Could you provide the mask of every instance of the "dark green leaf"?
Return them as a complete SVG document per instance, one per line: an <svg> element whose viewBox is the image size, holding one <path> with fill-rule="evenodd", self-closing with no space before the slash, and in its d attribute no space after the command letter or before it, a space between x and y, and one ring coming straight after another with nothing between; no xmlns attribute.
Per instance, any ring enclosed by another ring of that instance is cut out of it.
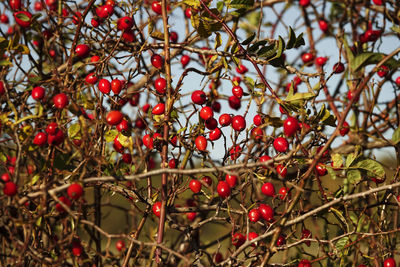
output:
<svg viewBox="0 0 400 267"><path fill-rule="evenodd" d="M257 54L259 57L267 59L272 57L275 53L276 52L275 48L275 44L271 44L263 47L259 50L258 49Z"/></svg>
<svg viewBox="0 0 400 267"><path fill-rule="evenodd" d="M247 9L253 7L254 3L254 0L232 0L231 4L230 2L230 7L236 9Z"/></svg>
<svg viewBox="0 0 400 267"><path fill-rule="evenodd" d="M364 67L368 65L373 65L379 63L382 59L386 57L386 54L380 53L367 52L356 56L350 66L350 67L353 71L357 71ZM400 66L400 62L396 60L393 57L385 62L385 65L392 69L398 68Z"/></svg>
<svg viewBox="0 0 400 267"><path fill-rule="evenodd" d="M242 42L242 46L243 44L244 46L249 44L253 41L256 36L256 33L255 32L246 39Z"/></svg>
<svg viewBox="0 0 400 267"><path fill-rule="evenodd" d="M349 237L347 236L342 238L341 238L337 241L335 245L337 249L337 250L342 251L349 242Z"/></svg>
<svg viewBox="0 0 400 267"><path fill-rule="evenodd" d="M289 27L289 39L287 43L287 49L290 49L294 47L296 40L296 38L295 33L291 27Z"/></svg>
<svg viewBox="0 0 400 267"><path fill-rule="evenodd" d="M300 35L296 37L296 41L294 47L295 48L297 48L306 44L305 43L303 36L303 33L300 34Z"/></svg>
<svg viewBox="0 0 400 267"><path fill-rule="evenodd" d="M279 35L279 39L277 43L275 43L275 48L276 52L275 56L270 59L271 60L272 60L280 58L285 48L285 44L283 38L280 36Z"/></svg>
<svg viewBox="0 0 400 267"><path fill-rule="evenodd" d="M248 52L251 53L252 53L258 50L260 46L263 46L269 42L266 40L262 40L260 41L259 41L255 43L248 48Z"/></svg>

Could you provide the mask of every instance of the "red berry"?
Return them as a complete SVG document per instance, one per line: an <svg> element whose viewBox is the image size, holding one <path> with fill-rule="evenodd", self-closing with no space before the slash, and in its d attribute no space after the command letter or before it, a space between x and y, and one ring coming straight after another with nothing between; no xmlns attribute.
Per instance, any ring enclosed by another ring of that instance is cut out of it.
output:
<svg viewBox="0 0 400 267"><path fill-rule="evenodd" d="M106 79L101 79L99 82L98 87L99 91L103 93L104 94L109 94L111 90L111 83Z"/></svg>
<svg viewBox="0 0 400 267"><path fill-rule="evenodd" d="M349 124L345 121L344 123L343 121L343 125L340 130L340 134L341 136L345 136L350 130L350 128Z"/></svg>
<svg viewBox="0 0 400 267"><path fill-rule="evenodd" d="M239 233L235 233L232 237L232 244L237 248L244 244L246 240L245 236L243 234Z"/></svg>
<svg viewBox="0 0 400 267"><path fill-rule="evenodd" d="M17 10L21 9L21 0L9 0L9 4L11 8L11 9L16 10Z"/></svg>
<svg viewBox="0 0 400 267"><path fill-rule="evenodd" d="M200 105L204 104L207 100L206 94L202 91L201 90L197 90L193 92L191 96L191 101L192 99L193 103Z"/></svg>
<svg viewBox="0 0 400 267"><path fill-rule="evenodd" d="M120 123L117 124L116 128L118 132L128 132L130 128L130 125L127 120L123 119L122 119ZM138 128L140 128L139 126Z"/></svg>
<svg viewBox="0 0 400 267"><path fill-rule="evenodd" d="M195 219L197 215L196 212L188 212L190 213L186 213L186 216L189 221L194 221L194 219Z"/></svg>
<svg viewBox="0 0 400 267"><path fill-rule="evenodd" d="M238 98L241 99L243 95L243 89L239 86L234 86L232 89L232 94Z"/></svg>
<svg viewBox="0 0 400 267"><path fill-rule="evenodd" d="M256 140L262 140L262 139L264 135L264 133L262 129L258 127L256 127L251 130L251 137Z"/></svg>
<svg viewBox="0 0 400 267"><path fill-rule="evenodd" d="M125 249L125 244L123 240L118 240L115 245L116 249L119 251L121 251Z"/></svg>
<svg viewBox="0 0 400 267"><path fill-rule="evenodd" d="M287 174L287 169L284 165L280 164L276 166L276 170L278 174L279 175L283 178L285 178Z"/></svg>
<svg viewBox="0 0 400 267"><path fill-rule="evenodd" d="M162 6L160 2L158 1L153 1L152 5L151 6L152 9L156 14L161 15L162 13Z"/></svg>
<svg viewBox="0 0 400 267"><path fill-rule="evenodd" d="M190 7L189 7L185 9L185 14L186 18L190 19L192 15L192 11Z"/></svg>
<svg viewBox="0 0 400 267"><path fill-rule="evenodd" d="M95 55L93 56L92 56L90 61L91 63L95 63L99 61L100 59L100 57L96 55Z"/></svg>
<svg viewBox="0 0 400 267"><path fill-rule="evenodd" d="M135 35L133 31L134 30L128 29L126 31L125 29L123 33L122 34L122 39L127 42L134 42L136 39Z"/></svg>
<svg viewBox="0 0 400 267"><path fill-rule="evenodd" d="M121 91L123 86L123 82L121 80L117 79L113 79L111 82L111 90L113 91L114 95L118 95Z"/></svg>
<svg viewBox="0 0 400 267"><path fill-rule="evenodd" d="M4 173L2 174L0 179L4 182L9 182L11 179L9 174L8 173Z"/></svg>
<svg viewBox="0 0 400 267"><path fill-rule="evenodd" d="M47 134L43 132L38 132L40 133L37 133L33 141L33 144L40 146L42 146L46 144L47 142Z"/></svg>
<svg viewBox="0 0 400 267"><path fill-rule="evenodd" d="M50 145L58 146L59 145L62 143L63 143L65 137L63 131L59 130L53 135L49 134L47 139L47 143Z"/></svg>
<svg viewBox="0 0 400 267"><path fill-rule="evenodd" d="M302 234L301 239L308 239L312 237L310 230L309 230L305 228L302 230ZM308 247L309 246L311 245L311 241L305 241L305 243Z"/></svg>
<svg viewBox="0 0 400 267"><path fill-rule="evenodd" d="M234 130L239 132L244 130L246 127L246 122L243 116L239 115L237 115L232 118L232 127Z"/></svg>
<svg viewBox="0 0 400 267"><path fill-rule="evenodd" d="M178 40L178 36L177 32L173 31L171 31L170 34L170 40L172 43L176 43Z"/></svg>
<svg viewBox="0 0 400 267"><path fill-rule="evenodd" d="M67 197L63 196L61 196L60 195L59 200L63 203L68 207L72 206L70 201ZM65 210L61 205L60 203L57 203L55 207L57 210L58 211L61 213L65 212Z"/></svg>
<svg viewBox="0 0 400 267"><path fill-rule="evenodd" d="M53 97L53 101L54 105L57 109L62 109L66 107L69 103L69 101L67 95L63 93L59 93Z"/></svg>
<svg viewBox="0 0 400 267"><path fill-rule="evenodd" d="M195 141L195 144L198 150L201 151L205 151L207 147L207 139L203 136L198 136Z"/></svg>
<svg viewBox="0 0 400 267"><path fill-rule="evenodd" d="M153 54L151 57L151 63L153 66L154 67L158 69L161 69L164 63L164 59L158 54Z"/></svg>
<svg viewBox="0 0 400 267"><path fill-rule="evenodd" d="M205 124L206 128L210 130L213 130L217 128L218 124L217 120L215 118L211 118L207 120L206 119Z"/></svg>
<svg viewBox="0 0 400 267"><path fill-rule="evenodd" d="M72 22L76 25L78 25L80 22L82 18L82 13L80 12L75 12L74 17L73 15Z"/></svg>
<svg viewBox="0 0 400 267"><path fill-rule="evenodd" d="M45 95L45 89L43 88L44 87L38 86L34 88L33 89L31 93L32 97L34 100L38 101L43 99Z"/></svg>
<svg viewBox="0 0 400 267"><path fill-rule="evenodd" d="M255 208L250 210L248 216L250 221L253 222L257 222L259 221L261 217L261 213L260 213L259 209Z"/></svg>
<svg viewBox="0 0 400 267"><path fill-rule="evenodd" d="M351 90L349 90L347 94L347 96L348 100L352 100L354 98L355 92ZM359 96L355 99L356 103L359 99Z"/></svg>
<svg viewBox="0 0 400 267"><path fill-rule="evenodd" d="M80 257L83 252L83 248L80 242L81 241L75 240L73 241L72 242L72 254L75 256ZM61 196L60 199L61 201Z"/></svg>
<svg viewBox="0 0 400 267"><path fill-rule="evenodd" d="M241 82L241 78L238 76L236 76L232 79L232 83L235 85L239 85Z"/></svg>
<svg viewBox="0 0 400 267"><path fill-rule="evenodd" d="M383 0L372 0L372 2L376 5L383 5Z"/></svg>
<svg viewBox="0 0 400 267"><path fill-rule="evenodd" d="M244 66L244 65L240 65L237 67L236 68L237 73L241 74L245 74L248 70L247 67Z"/></svg>
<svg viewBox="0 0 400 267"><path fill-rule="evenodd" d="M237 183L238 177L235 175L226 174L225 179L225 180L229 186L230 188L234 188L235 187Z"/></svg>
<svg viewBox="0 0 400 267"><path fill-rule="evenodd" d="M169 168L174 169L176 168L179 163L179 161L175 159L170 159L168 163Z"/></svg>
<svg viewBox="0 0 400 267"><path fill-rule="evenodd" d="M208 106L203 107L200 111L200 117L204 120L206 121L207 120L213 117L214 116L212 108Z"/></svg>
<svg viewBox="0 0 400 267"><path fill-rule="evenodd" d="M159 200L158 202L155 202L152 207L152 210L155 216L156 215L158 217L160 217L161 213L161 208L162 204Z"/></svg>
<svg viewBox="0 0 400 267"><path fill-rule="evenodd" d="M310 5L310 0L300 0L299 3L301 6L306 7Z"/></svg>
<svg viewBox="0 0 400 267"><path fill-rule="evenodd" d="M241 107L241 103L240 99L233 95L228 98L228 102L230 107L235 110L239 110Z"/></svg>
<svg viewBox="0 0 400 267"><path fill-rule="evenodd" d="M132 155L129 153L124 153L122 156L122 161L127 164L131 164L132 160Z"/></svg>
<svg viewBox="0 0 400 267"><path fill-rule="evenodd" d="M3 14L1 14L0 17L0 21L5 24L8 24L9 23L9 19L7 15Z"/></svg>
<svg viewBox="0 0 400 267"><path fill-rule="evenodd" d="M67 192L68 196L72 199L79 199L83 194L83 188L80 184L76 183L73 183L68 187Z"/></svg>
<svg viewBox="0 0 400 267"><path fill-rule="evenodd" d="M293 117L288 117L285 121L283 126L284 128L284 134L288 137L289 137L293 136L300 127L297 119Z"/></svg>
<svg viewBox="0 0 400 267"><path fill-rule="evenodd" d="M316 65L321 66L321 67L325 65L328 59L327 57L317 57L315 61Z"/></svg>
<svg viewBox="0 0 400 267"><path fill-rule="evenodd" d="M395 267L397 266L395 261L394 258L391 257L386 259L385 260L383 264L383 267Z"/></svg>
<svg viewBox="0 0 400 267"><path fill-rule="evenodd" d="M261 116L258 114L256 115L255 115L253 119L253 123L257 126L259 126L263 124L263 120Z"/></svg>
<svg viewBox="0 0 400 267"><path fill-rule="evenodd" d="M215 141L219 139L221 137L222 133L220 129L218 128L216 128L209 133L209 138L211 141Z"/></svg>
<svg viewBox="0 0 400 267"><path fill-rule="evenodd" d="M32 22L32 15L30 12L26 11L18 11L13 14L16 23L23 28L26 28L30 26Z"/></svg>
<svg viewBox="0 0 400 267"><path fill-rule="evenodd" d="M344 64L340 62L336 63L335 63L333 67L333 72L337 74L342 73L345 69Z"/></svg>
<svg viewBox="0 0 400 267"><path fill-rule="evenodd" d="M91 20L91 24L94 28L98 28L96 27L100 26L100 22L101 24L100 20L93 18Z"/></svg>
<svg viewBox="0 0 400 267"><path fill-rule="evenodd" d="M13 196L17 194L17 185L13 182L10 181L5 183L3 189L3 193L8 196Z"/></svg>
<svg viewBox="0 0 400 267"><path fill-rule="evenodd" d="M96 14L101 18L106 18L112 15L114 11L114 9L112 5L104 4L106 5L101 6L96 9Z"/></svg>
<svg viewBox="0 0 400 267"><path fill-rule="evenodd" d="M227 114L228 113L223 113L225 114L220 115L219 119L219 123L222 127L229 126L231 123L232 119L231 115Z"/></svg>
<svg viewBox="0 0 400 267"><path fill-rule="evenodd" d="M285 187L281 187L278 193L279 194L279 198L282 200L284 200L286 196L287 196L289 192L289 188Z"/></svg>
<svg viewBox="0 0 400 267"><path fill-rule="evenodd" d="M4 84L1 80L0 83L0 96L4 94L5 93L5 89Z"/></svg>
<svg viewBox="0 0 400 267"><path fill-rule="evenodd" d="M400 76L398 77L397 77L395 81L396 85L400 87Z"/></svg>
<svg viewBox="0 0 400 267"><path fill-rule="evenodd" d="M199 193L201 191L202 185L200 181L193 179L192 179L189 184L190 189L194 192L192 193Z"/></svg>
<svg viewBox="0 0 400 267"><path fill-rule="evenodd" d="M323 32L327 32L329 28L329 26L328 22L323 19L321 19L320 21L319 19L318 25L319 23L319 27Z"/></svg>
<svg viewBox="0 0 400 267"><path fill-rule="evenodd" d="M154 143L154 139L148 134L144 135L142 139L143 145L145 145L148 149L152 149L154 148L153 141Z"/></svg>
<svg viewBox="0 0 400 267"><path fill-rule="evenodd" d="M277 152L279 152L283 153L287 151L289 147L288 141L284 138L282 137L278 137L274 139L273 145L274 147Z"/></svg>
<svg viewBox="0 0 400 267"><path fill-rule="evenodd" d="M152 110L152 114L155 115L160 115L164 114L165 110L165 105L164 103L160 103L156 105Z"/></svg>
<svg viewBox="0 0 400 267"><path fill-rule="evenodd" d="M123 114L120 111L116 110L111 110L107 115L106 120L108 124L113 126L117 125L121 122L123 118Z"/></svg>
<svg viewBox="0 0 400 267"><path fill-rule="evenodd" d="M259 235L257 233L253 232L249 232L248 236L248 240L250 241L258 237ZM256 242L251 245L253 247L255 247L257 243L257 242Z"/></svg>
<svg viewBox="0 0 400 267"><path fill-rule="evenodd" d="M133 26L133 19L130 17L126 16L119 19L118 18L117 25L117 29L120 30L127 30L132 28Z"/></svg>
<svg viewBox="0 0 400 267"><path fill-rule="evenodd" d="M223 181L219 181L218 186L217 184L217 189L218 195L222 198L226 198L230 195L231 191L230 187L227 182Z"/></svg>
<svg viewBox="0 0 400 267"><path fill-rule="evenodd" d="M278 246L281 246L285 244L286 242L286 240L284 236L282 235L280 236L279 236L276 242L277 247Z"/></svg>
<svg viewBox="0 0 400 267"><path fill-rule="evenodd" d="M259 162L266 162L270 160L271 160L271 156L270 158L268 155L264 155L259 158ZM265 169L268 169L268 166L272 166L271 162L270 165L269 163L267 167L267 165L263 165L261 166Z"/></svg>
<svg viewBox="0 0 400 267"><path fill-rule="evenodd" d="M165 79L161 77L159 78L157 78L154 82L154 86L156 90L159 94L165 94L166 92L166 84L167 84Z"/></svg>
<svg viewBox="0 0 400 267"><path fill-rule="evenodd" d="M213 185L212 184L212 179L208 176L204 176L203 178L202 176L202 181L205 183L209 186Z"/></svg>
<svg viewBox="0 0 400 267"><path fill-rule="evenodd" d="M188 55L184 55L181 57L181 61L180 61L182 65L183 69L184 68L188 65L190 61L190 57Z"/></svg>
<svg viewBox="0 0 400 267"><path fill-rule="evenodd" d="M211 106L212 108L214 112L215 112L219 113L221 109L221 104L219 102L215 101L211 104Z"/></svg>
<svg viewBox="0 0 400 267"><path fill-rule="evenodd" d="M270 197L274 197L275 195L275 189L273 184L269 182L267 182L263 184L261 188L261 192L265 195Z"/></svg>
<svg viewBox="0 0 400 267"><path fill-rule="evenodd" d="M313 61L314 59L314 55L310 53L305 53L303 54L302 54L301 58L304 63L309 63Z"/></svg>
<svg viewBox="0 0 400 267"><path fill-rule="evenodd" d="M214 255L214 259L215 263L219 263L223 261L223 257L221 253L217 252L219 253L217 253Z"/></svg>
<svg viewBox="0 0 400 267"><path fill-rule="evenodd" d="M98 78L95 73L89 73L86 77L85 79L86 83L91 84L93 85L97 83L98 79Z"/></svg>
<svg viewBox="0 0 400 267"><path fill-rule="evenodd" d="M84 58L88 56L90 51L90 49L88 45L84 44L80 44L76 46L75 51L75 52L79 57Z"/></svg>
<svg viewBox="0 0 400 267"><path fill-rule="evenodd" d="M273 221L274 217L274 211L272 207L266 204L260 204L258 208L260 212L262 218L267 221Z"/></svg>
<svg viewBox="0 0 400 267"><path fill-rule="evenodd" d="M310 261L304 259L300 261L298 265L298 267L311 267L311 265Z"/></svg>
<svg viewBox="0 0 400 267"><path fill-rule="evenodd" d="M385 77L387 74L389 70L389 68L387 66L383 65L378 69L377 73L379 77Z"/></svg>
<svg viewBox="0 0 400 267"><path fill-rule="evenodd" d="M231 160L235 160L239 157L240 157L242 149L239 145L238 145L231 147L231 149L229 151L230 156Z"/></svg>
<svg viewBox="0 0 400 267"><path fill-rule="evenodd" d="M319 176L323 176L327 174L327 170L324 164L318 163L315 168Z"/></svg>

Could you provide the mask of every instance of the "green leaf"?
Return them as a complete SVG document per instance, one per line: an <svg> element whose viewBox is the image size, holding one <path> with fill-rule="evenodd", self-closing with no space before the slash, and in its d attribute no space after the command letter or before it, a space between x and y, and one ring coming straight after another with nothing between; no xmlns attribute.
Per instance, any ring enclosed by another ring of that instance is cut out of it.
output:
<svg viewBox="0 0 400 267"><path fill-rule="evenodd" d="M337 178L335 170L331 167L329 166L325 166L327 170L328 174L331 178L331 179L335 180Z"/></svg>
<svg viewBox="0 0 400 267"><path fill-rule="evenodd" d="M361 172L359 170L355 169L349 169L346 173L347 179L350 183L354 184L358 183L361 179Z"/></svg>
<svg viewBox="0 0 400 267"><path fill-rule="evenodd" d="M297 93L291 96L288 95L285 100L285 101L290 102L302 102L306 100L312 99L312 98L316 96L313 93L309 92L305 93Z"/></svg>
<svg viewBox="0 0 400 267"><path fill-rule="evenodd" d="M398 26L392 26L390 29L395 32L399 34L400 34L400 27Z"/></svg>
<svg viewBox="0 0 400 267"><path fill-rule="evenodd" d="M119 137L117 138L119 142L120 142L122 146L127 147L129 146L130 142L130 137L128 137L124 135L121 134L117 136Z"/></svg>
<svg viewBox="0 0 400 267"><path fill-rule="evenodd" d="M349 240L350 240L348 236L341 238L337 241L335 245L337 250L340 251L342 251L349 242Z"/></svg>
<svg viewBox="0 0 400 267"><path fill-rule="evenodd" d="M381 53L366 52L356 56L352 62L351 61L350 67L353 71L357 71L364 67L368 65L374 65L378 63L384 58L388 55ZM398 68L400 66L400 62L399 61L394 59L395 58L391 58L385 62L385 65L392 69Z"/></svg>
<svg viewBox="0 0 400 267"><path fill-rule="evenodd" d="M222 24L218 22L211 18L209 14L205 11L203 12L192 16L191 22L193 27L194 27L200 36L200 37L205 38L209 37L212 33L213 32L218 31L222 26ZM219 12L217 9L213 8L209 10L214 14L218 16L219 16Z"/></svg>
<svg viewBox="0 0 400 267"><path fill-rule="evenodd" d="M316 123L321 122L325 125L330 125L328 126L336 127L336 120L334 116L327 110L325 104L323 104L320 111L319 112L316 117L315 120Z"/></svg>
<svg viewBox="0 0 400 267"><path fill-rule="evenodd" d="M9 66L14 65L8 60L3 59L5 60L0 60L0 66Z"/></svg>
<svg viewBox="0 0 400 267"><path fill-rule="evenodd" d="M332 152L331 157L333 164L333 168L341 168L343 164L343 159L341 155L337 153L333 153Z"/></svg>
<svg viewBox="0 0 400 267"><path fill-rule="evenodd" d="M295 48L297 48L306 44L305 43L303 36L303 33L301 33L298 37L297 35L296 41L294 47Z"/></svg>
<svg viewBox="0 0 400 267"><path fill-rule="evenodd" d="M153 31L150 35L151 37L157 40L163 41L164 39L164 34L162 32L158 31Z"/></svg>
<svg viewBox="0 0 400 267"><path fill-rule="evenodd" d="M264 118L264 122L277 128L283 126L283 121L278 117L274 117L267 115Z"/></svg>
<svg viewBox="0 0 400 267"><path fill-rule="evenodd" d="M256 33L255 32L252 34L240 44L243 44L241 45L245 46L249 44L253 41L256 36Z"/></svg>
<svg viewBox="0 0 400 267"><path fill-rule="evenodd" d="M201 6L201 4L199 0L183 0L183 3L189 6L194 7L196 8Z"/></svg>
<svg viewBox="0 0 400 267"><path fill-rule="evenodd" d="M370 177L382 179L385 179L386 174L384 169L382 165L378 162L374 160L370 159L363 159L365 160L358 161L354 166L358 168L367 171L367 175Z"/></svg>
<svg viewBox="0 0 400 267"><path fill-rule="evenodd" d="M247 9L253 7L254 3L254 0L232 0L230 4L228 5L232 8L237 9Z"/></svg>
<svg viewBox="0 0 400 267"><path fill-rule="evenodd" d="M257 42L252 45L248 48L248 53L252 53L258 50L260 46L263 46L267 44L269 42L266 40L261 40Z"/></svg>
<svg viewBox="0 0 400 267"><path fill-rule="evenodd" d="M280 36L279 35L279 39L277 43L275 43L275 48L276 52L275 56L268 60L272 60L280 58L285 48L285 43L282 37Z"/></svg>
<svg viewBox="0 0 400 267"><path fill-rule="evenodd" d="M346 159L346 163L345 163L347 168L349 168L355 160L357 158L357 154L355 153L351 153L349 154L348 154Z"/></svg>
<svg viewBox="0 0 400 267"><path fill-rule="evenodd" d="M221 36L219 32L215 32L216 37L215 40L215 47L214 45L215 50L219 47L221 46L222 42Z"/></svg>
<svg viewBox="0 0 400 267"><path fill-rule="evenodd" d="M393 133L392 137L392 141L394 144L398 144L400 141L400 128L397 128Z"/></svg>
<svg viewBox="0 0 400 267"><path fill-rule="evenodd" d="M258 56L265 59L271 58L276 53L275 44L271 44L266 46L265 46L258 50L257 53Z"/></svg>
<svg viewBox="0 0 400 267"><path fill-rule="evenodd" d="M31 19L24 13L19 13L15 15L17 18L25 22L29 22Z"/></svg>
<svg viewBox="0 0 400 267"><path fill-rule="evenodd" d="M75 135L76 137L80 130L80 124L78 123L74 123L76 124L72 124L68 129L68 135L70 139L74 139Z"/></svg>
<svg viewBox="0 0 400 267"><path fill-rule="evenodd" d="M0 40L0 50L4 50L8 48L9 46L9 42L10 44L9 40L6 39L1 37Z"/></svg>
<svg viewBox="0 0 400 267"><path fill-rule="evenodd" d="M290 49L294 47L296 40L296 38L295 33L291 27L289 27L289 39L286 46L288 50L289 49Z"/></svg>
<svg viewBox="0 0 400 267"><path fill-rule="evenodd" d="M39 180L40 176L41 175L37 174L33 176L31 180L31 186L35 185L38 180Z"/></svg>
<svg viewBox="0 0 400 267"><path fill-rule="evenodd" d="M105 133L104 135L106 142L110 142L114 141L114 140L118 134L118 131L114 129L112 130L110 130L106 132Z"/></svg>

